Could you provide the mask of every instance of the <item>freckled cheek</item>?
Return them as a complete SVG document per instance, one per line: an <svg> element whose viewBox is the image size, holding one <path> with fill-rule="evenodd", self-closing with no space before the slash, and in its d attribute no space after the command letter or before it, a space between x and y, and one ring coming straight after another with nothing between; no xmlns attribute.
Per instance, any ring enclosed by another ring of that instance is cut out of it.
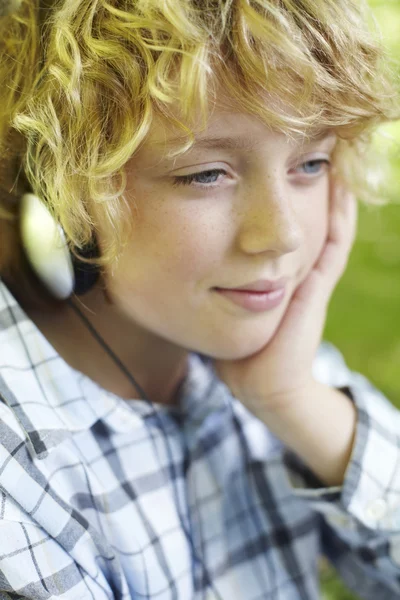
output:
<svg viewBox="0 0 400 600"><path fill-rule="evenodd" d="M178 210L171 213L161 210L156 213L148 214L142 222L137 224L132 242L126 250L124 263L129 263L129 254L132 258L132 265L135 264L143 276L153 273L160 280L192 284L196 285L200 281L212 277L214 265L218 265L218 258L221 254L221 241L223 237L218 218L207 218L207 212ZM140 263L135 262L135 256L140 256Z"/></svg>
<svg viewBox="0 0 400 600"><path fill-rule="evenodd" d="M215 270L221 252L218 240L214 238L211 232L199 227L198 229L192 228L186 230L182 229L179 233L176 234L170 248L170 252L163 257L164 267L169 273L178 279L184 284L187 283L196 285L204 279L208 279Z"/></svg>

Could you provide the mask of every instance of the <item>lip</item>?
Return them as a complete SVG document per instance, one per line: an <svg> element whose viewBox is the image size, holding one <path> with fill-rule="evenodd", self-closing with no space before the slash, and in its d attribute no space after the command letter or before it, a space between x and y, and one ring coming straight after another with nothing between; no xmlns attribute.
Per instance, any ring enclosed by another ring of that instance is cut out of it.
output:
<svg viewBox="0 0 400 600"><path fill-rule="evenodd" d="M250 283L243 286L231 288L219 288L221 287L214 288L220 291L237 291L262 292L266 293L275 291L284 288L289 278L282 278L273 281L271 280L261 279Z"/></svg>
<svg viewBox="0 0 400 600"><path fill-rule="evenodd" d="M286 286L284 285L280 287L274 286L275 288L265 292L263 291L252 291L241 289L231 289L215 288L215 291L222 297L236 305L250 312L258 313L272 310L281 304L286 294Z"/></svg>

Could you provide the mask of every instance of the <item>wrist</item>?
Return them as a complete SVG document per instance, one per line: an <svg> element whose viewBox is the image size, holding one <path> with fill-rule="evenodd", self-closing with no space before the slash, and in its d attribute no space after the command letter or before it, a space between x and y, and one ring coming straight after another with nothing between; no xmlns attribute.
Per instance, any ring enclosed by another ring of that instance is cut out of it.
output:
<svg viewBox="0 0 400 600"><path fill-rule="evenodd" d="M283 391L270 394L268 396L263 404L266 417L273 418L275 417L285 419L289 412L300 405L303 402L307 403L310 397L312 397L320 391L321 387L327 387L318 382L311 376L292 388L287 388Z"/></svg>
<svg viewBox="0 0 400 600"><path fill-rule="evenodd" d="M282 402L274 405L272 409L265 410L262 419L273 434L280 438L284 444L298 455L327 486L341 485L349 462L354 442L357 414L356 408L351 400L344 394L337 390L313 380L282 398Z"/></svg>

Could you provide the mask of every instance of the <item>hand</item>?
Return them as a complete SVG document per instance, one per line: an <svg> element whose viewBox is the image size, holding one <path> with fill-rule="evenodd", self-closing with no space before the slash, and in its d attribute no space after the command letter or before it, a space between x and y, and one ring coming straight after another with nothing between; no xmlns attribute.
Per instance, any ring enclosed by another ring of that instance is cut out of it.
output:
<svg viewBox="0 0 400 600"><path fill-rule="evenodd" d="M216 360L214 366L216 373L232 392L251 412L260 417L267 411L275 410L296 401L296 397L315 383L312 374L313 361L323 333L327 309L331 295L346 267L355 236L357 216L357 205L355 197L331 177L330 187L330 205L329 228L325 244L317 260L306 278L296 289L279 326L272 339L256 354L236 361Z"/></svg>

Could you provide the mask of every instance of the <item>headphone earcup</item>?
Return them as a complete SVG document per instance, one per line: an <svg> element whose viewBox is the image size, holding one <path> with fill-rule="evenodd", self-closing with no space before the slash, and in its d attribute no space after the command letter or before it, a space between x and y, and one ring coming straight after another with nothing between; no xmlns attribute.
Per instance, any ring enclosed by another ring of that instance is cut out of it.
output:
<svg viewBox="0 0 400 600"><path fill-rule="evenodd" d="M74 293L79 296L88 292L96 282L99 276L99 268L94 264L90 263L86 263L76 258L76 256L71 254L75 281L74 289ZM98 258L100 255L99 248L95 239L91 244L87 245L86 247L79 251L80 256L89 259Z"/></svg>
<svg viewBox="0 0 400 600"><path fill-rule="evenodd" d="M54 219L45 205L37 196L31 193L27 193L21 198L20 221L20 229L22 245L32 269L43 284L54 297L61 300L67 299L73 293L81 295L87 292L97 280L99 272L96 266L79 261L69 250L63 229ZM80 253L86 258L99 256L97 244L95 243Z"/></svg>

